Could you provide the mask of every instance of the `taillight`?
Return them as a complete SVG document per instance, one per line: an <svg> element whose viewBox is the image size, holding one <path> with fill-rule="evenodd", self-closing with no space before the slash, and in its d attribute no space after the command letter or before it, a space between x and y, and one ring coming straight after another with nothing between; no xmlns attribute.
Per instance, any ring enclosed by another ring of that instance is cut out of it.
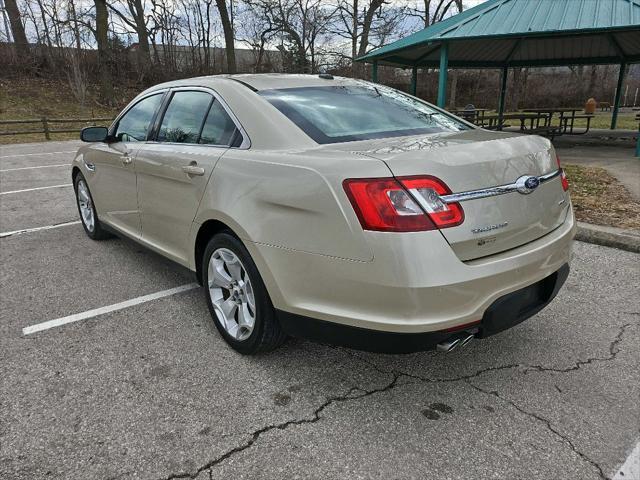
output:
<svg viewBox="0 0 640 480"><path fill-rule="evenodd" d="M429 176L400 177L399 179L402 184L418 202L438 228L445 228L460 225L464 220L464 213L460 203L445 203L440 196L451 194L450 189L442 181L435 177Z"/></svg>
<svg viewBox="0 0 640 480"><path fill-rule="evenodd" d="M562 169L560 161L559 156L556 155L556 158L559 171L560 169L560 174L562 186L563 190L566 191L569 189L569 184L564 169Z"/></svg>
<svg viewBox="0 0 640 480"><path fill-rule="evenodd" d="M393 178L380 178L376 179L348 179L343 182L343 186L364 230L369 230L401 232L435 230L435 225L410 196L406 190Z"/></svg>
<svg viewBox="0 0 640 480"><path fill-rule="evenodd" d="M451 193L446 185L434 177L401 177L397 178L349 179L343 182L344 189L364 229L369 230L399 232L422 231L459 225L465 218L460 204L445 204L439 196Z"/></svg>

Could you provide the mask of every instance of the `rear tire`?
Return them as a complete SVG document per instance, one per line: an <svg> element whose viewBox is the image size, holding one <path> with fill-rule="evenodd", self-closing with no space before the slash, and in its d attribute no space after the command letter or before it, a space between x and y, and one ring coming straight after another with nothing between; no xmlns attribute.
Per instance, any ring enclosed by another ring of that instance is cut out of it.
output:
<svg viewBox="0 0 640 480"><path fill-rule="evenodd" d="M98 218L94 203L86 180L82 173L78 173L74 180L74 188L76 196L76 202L81 221L86 234L93 240L105 240L113 236L103 228Z"/></svg>
<svg viewBox="0 0 640 480"><path fill-rule="evenodd" d="M287 339L276 318L274 309L265 286L249 253L243 244L228 231L213 236L207 245L202 260L202 273L206 299L209 310L216 327L226 342L235 350L242 354L249 355L270 351L281 345Z"/></svg>

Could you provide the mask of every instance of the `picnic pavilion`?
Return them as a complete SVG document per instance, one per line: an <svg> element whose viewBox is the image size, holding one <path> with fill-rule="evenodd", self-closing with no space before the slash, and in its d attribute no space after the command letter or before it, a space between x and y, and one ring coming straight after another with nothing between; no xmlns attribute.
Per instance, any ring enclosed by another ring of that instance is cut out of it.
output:
<svg viewBox="0 0 640 480"><path fill-rule="evenodd" d="M508 72L511 67L540 67L609 64L620 65L614 104L612 108L611 129L616 127L624 77L630 63L640 63L640 0L488 0L483 3L376 50L356 60L372 64L372 81L377 82L378 66L383 65L412 69L411 92L415 95L419 68L439 67L437 106L444 108L447 100L447 68L494 68L502 71L498 113L501 124L503 119Z"/></svg>

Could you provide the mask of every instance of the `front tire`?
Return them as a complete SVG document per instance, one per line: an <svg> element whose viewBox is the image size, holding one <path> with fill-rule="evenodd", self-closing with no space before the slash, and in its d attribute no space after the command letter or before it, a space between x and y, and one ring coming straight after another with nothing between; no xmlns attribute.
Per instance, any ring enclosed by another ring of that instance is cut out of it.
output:
<svg viewBox="0 0 640 480"><path fill-rule="evenodd" d="M82 173L78 173L74 180L74 186L76 197L76 201L82 225L87 235L94 240L103 240L113 236L104 230L98 218L94 203L86 180Z"/></svg>
<svg viewBox="0 0 640 480"><path fill-rule="evenodd" d="M275 312L265 286L248 251L238 239L229 233L224 232L214 235L205 249L202 266L205 294L210 313L218 330L227 343L234 349L240 353L249 355L272 350L281 345L286 338L275 316Z"/></svg>

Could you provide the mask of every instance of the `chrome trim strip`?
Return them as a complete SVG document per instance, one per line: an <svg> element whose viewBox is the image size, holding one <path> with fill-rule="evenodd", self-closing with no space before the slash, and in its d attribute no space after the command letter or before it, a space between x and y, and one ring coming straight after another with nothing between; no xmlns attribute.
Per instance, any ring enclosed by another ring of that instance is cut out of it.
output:
<svg viewBox="0 0 640 480"><path fill-rule="evenodd" d="M500 195L501 195L518 191L519 184L513 183L487 188L446 195L440 197L443 202L448 203L454 203ZM558 169L556 171L537 177L541 184L551 180L561 174L562 170Z"/></svg>

